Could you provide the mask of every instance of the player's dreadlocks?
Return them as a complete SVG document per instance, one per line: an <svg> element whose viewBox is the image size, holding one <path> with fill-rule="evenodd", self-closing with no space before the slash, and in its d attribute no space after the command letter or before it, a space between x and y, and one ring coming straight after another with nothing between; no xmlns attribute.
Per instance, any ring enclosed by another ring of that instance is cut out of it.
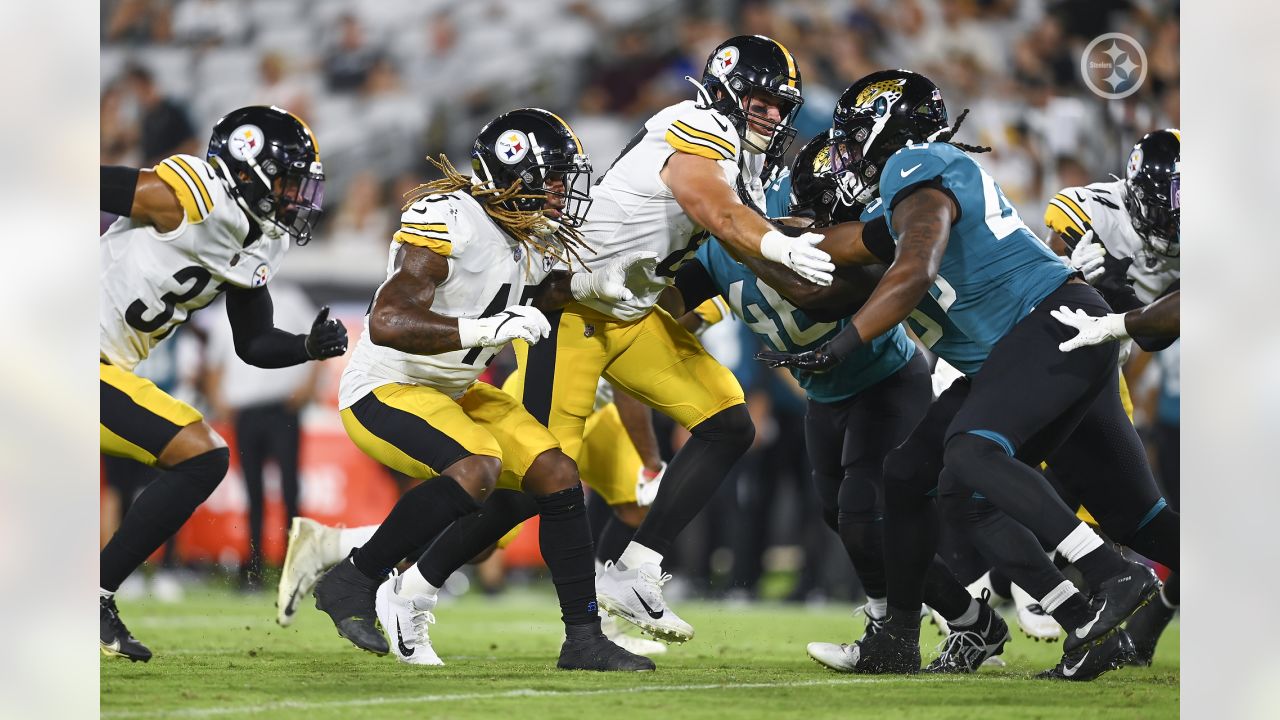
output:
<svg viewBox="0 0 1280 720"><path fill-rule="evenodd" d="M990 152L992 148L985 146L976 146L958 142L952 139L959 130L969 111L966 107L960 114L951 126L944 128L933 135L930 139L931 141L944 142L951 144L969 153L981 153Z"/></svg>
<svg viewBox="0 0 1280 720"><path fill-rule="evenodd" d="M487 187L458 172L443 153L436 158L425 158L445 176L420 185L405 194L406 201L402 209L407 209L414 202L424 196L462 191L467 193L480 203L488 215L519 243L529 249L554 258L572 267L572 260L583 263L580 251L596 252L584 241L579 230L554 221L538 211L517 211L505 206L506 201L518 198L536 198L540 195L521 194L522 184L517 180L504 189ZM526 253L527 259L532 253Z"/></svg>

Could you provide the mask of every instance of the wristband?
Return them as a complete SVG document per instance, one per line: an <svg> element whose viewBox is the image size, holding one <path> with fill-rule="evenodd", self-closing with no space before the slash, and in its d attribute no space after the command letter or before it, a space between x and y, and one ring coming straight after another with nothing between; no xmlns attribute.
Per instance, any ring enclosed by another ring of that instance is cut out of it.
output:
<svg viewBox="0 0 1280 720"><path fill-rule="evenodd" d="M821 348L821 352L825 353L840 361L852 354L865 344L854 325L851 323L838 334Z"/></svg>
<svg viewBox="0 0 1280 720"><path fill-rule="evenodd" d="M1120 314L1112 313L1104 316L1099 319L1100 324L1105 332L1110 336L1119 339L1126 339L1130 338L1130 334L1126 325L1125 318L1126 314Z"/></svg>
<svg viewBox="0 0 1280 720"><path fill-rule="evenodd" d="M487 329L483 319L458 318L457 323L460 346L464 348L479 347L484 345Z"/></svg>

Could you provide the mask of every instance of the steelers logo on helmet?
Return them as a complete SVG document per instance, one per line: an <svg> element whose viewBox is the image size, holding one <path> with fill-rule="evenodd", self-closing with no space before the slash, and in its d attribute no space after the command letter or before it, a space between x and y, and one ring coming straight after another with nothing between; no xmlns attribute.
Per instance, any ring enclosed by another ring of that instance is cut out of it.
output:
<svg viewBox="0 0 1280 720"><path fill-rule="evenodd" d="M265 137L261 129L257 125L248 124L237 127L228 137L228 148L233 158L242 161L250 161L259 155L265 147Z"/></svg>
<svg viewBox="0 0 1280 720"><path fill-rule="evenodd" d="M497 158L505 164L513 165L521 161L528 153L531 144L525 133L513 129L500 134L495 143L494 152Z"/></svg>
<svg viewBox="0 0 1280 720"><path fill-rule="evenodd" d="M1135 146L1132 151L1127 164L1127 178L1133 178L1141 169L1144 157L1143 149L1139 146Z"/></svg>
<svg viewBox="0 0 1280 720"><path fill-rule="evenodd" d="M734 46L729 46L720 50L713 59L711 70L713 74L722 77L726 76L738 64L740 55L738 48Z"/></svg>

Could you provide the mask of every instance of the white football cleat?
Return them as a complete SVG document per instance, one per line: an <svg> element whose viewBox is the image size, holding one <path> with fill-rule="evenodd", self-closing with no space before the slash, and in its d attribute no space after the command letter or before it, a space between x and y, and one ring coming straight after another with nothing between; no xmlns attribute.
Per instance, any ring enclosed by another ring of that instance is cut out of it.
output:
<svg viewBox="0 0 1280 720"><path fill-rule="evenodd" d="M616 619L607 613L601 612L601 630L607 639L625 650L634 654L647 656L666 653L668 648L666 644L650 639L625 634Z"/></svg>
<svg viewBox="0 0 1280 720"><path fill-rule="evenodd" d="M1045 612L1037 600L1013 583L1011 587L1018 625L1027 636L1038 641L1054 642L1062 638L1064 631L1051 615Z"/></svg>
<svg viewBox="0 0 1280 720"><path fill-rule="evenodd" d="M294 517L290 528L286 553L277 590L277 624L286 627L292 623L301 600L310 594L321 575L344 557L339 548L341 529L329 527L308 518Z"/></svg>
<svg viewBox="0 0 1280 720"><path fill-rule="evenodd" d="M375 596L375 609L378 619L387 635L391 651L401 662L418 665L441 666L445 664L432 647L427 626L436 622L431 610L436 606L437 598L422 595L406 598L398 594L402 578L399 574L393 572L392 576L380 585Z"/></svg>
<svg viewBox="0 0 1280 720"><path fill-rule="evenodd" d="M856 644L842 644L823 642L810 642L807 646L807 653L813 660L826 667L837 672L850 673L854 672L858 657Z"/></svg>
<svg viewBox="0 0 1280 720"><path fill-rule="evenodd" d="M671 575L662 573L660 566L650 563L643 563L638 568L625 570L610 560L596 579L597 595L600 607L610 613L630 622L660 640L677 643L686 642L694 636L694 630L691 625L681 619L666 605L661 592L662 586L671 579Z"/></svg>

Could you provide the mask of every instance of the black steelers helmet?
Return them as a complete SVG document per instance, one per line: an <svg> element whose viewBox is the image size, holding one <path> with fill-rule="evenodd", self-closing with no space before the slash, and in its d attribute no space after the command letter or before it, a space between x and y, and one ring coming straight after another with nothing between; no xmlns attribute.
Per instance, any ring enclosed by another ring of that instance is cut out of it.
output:
<svg viewBox="0 0 1280 720"><path fill-rule="evenodd" d="M1148 133L1131 150L1126 169L1124 202L1134 228L1153 252L1168 256L1179 255L1180 228L1180 131L1176 129L1163 129Z"/></svg>
<svg viewBox="0 0 1280 720"><path fill-rule="evenodd" d="M859 204L851 205L841 201L830 159L830 138L828 133L822 133L810 140L798 153L790 170L791 188L791 202L788 213L794 216L813 218L815 228L858 219L863 207Z"/></svg>
<svg viewBox="0 0 1280 720"><path fill-rule="evenodd" d="M919 73L898 69L875 72L853 83L841 96L834 110L831 159L843 200L847 202L866 203L876 196L881 171L887 159L906 144L931 140L948 129L948 115L939 87Z"/></svg>
<svg viewBox="0 0 1280 720"><path fill-rule="evenodd" d="M702 76L702 85L710 95L710 105L729 118L747 149L775 160L781 158L797 133L792 124L803 102L800 70L794 56L781 44L766 36L734 36L720 44L709 57ZM778 102L782 120L776 122L761 114L747 112L743 100L754 93L766 93ZM751 122L769 129L767 134L752 129Z"/></svg>
<svg viewBox="0 0 1280 720"><path fill-rule="evenodd" d="M494 189L504 189L519 181L522 191L508 202L508 209L529 212L542 212L549 196L562 197L563 203L557 222L569 227L579 227L585 219L592 201L589 195L591 165L584 147L570 126L554 113L536 108L525 108L504 113L485 125L476 138L471 153L473 171L479 180Z"/></svg>
<svg viewBox="0 0 1280 720"><path fill-rule="evenodd" d="M207 160L219 169L242 208L261 221L273 224L294 237L299 246L308 243L322 210L324 174L315 137L308 126L298 117L276 106L249 106L229 112L215 124L207 151Z"/></svg>

